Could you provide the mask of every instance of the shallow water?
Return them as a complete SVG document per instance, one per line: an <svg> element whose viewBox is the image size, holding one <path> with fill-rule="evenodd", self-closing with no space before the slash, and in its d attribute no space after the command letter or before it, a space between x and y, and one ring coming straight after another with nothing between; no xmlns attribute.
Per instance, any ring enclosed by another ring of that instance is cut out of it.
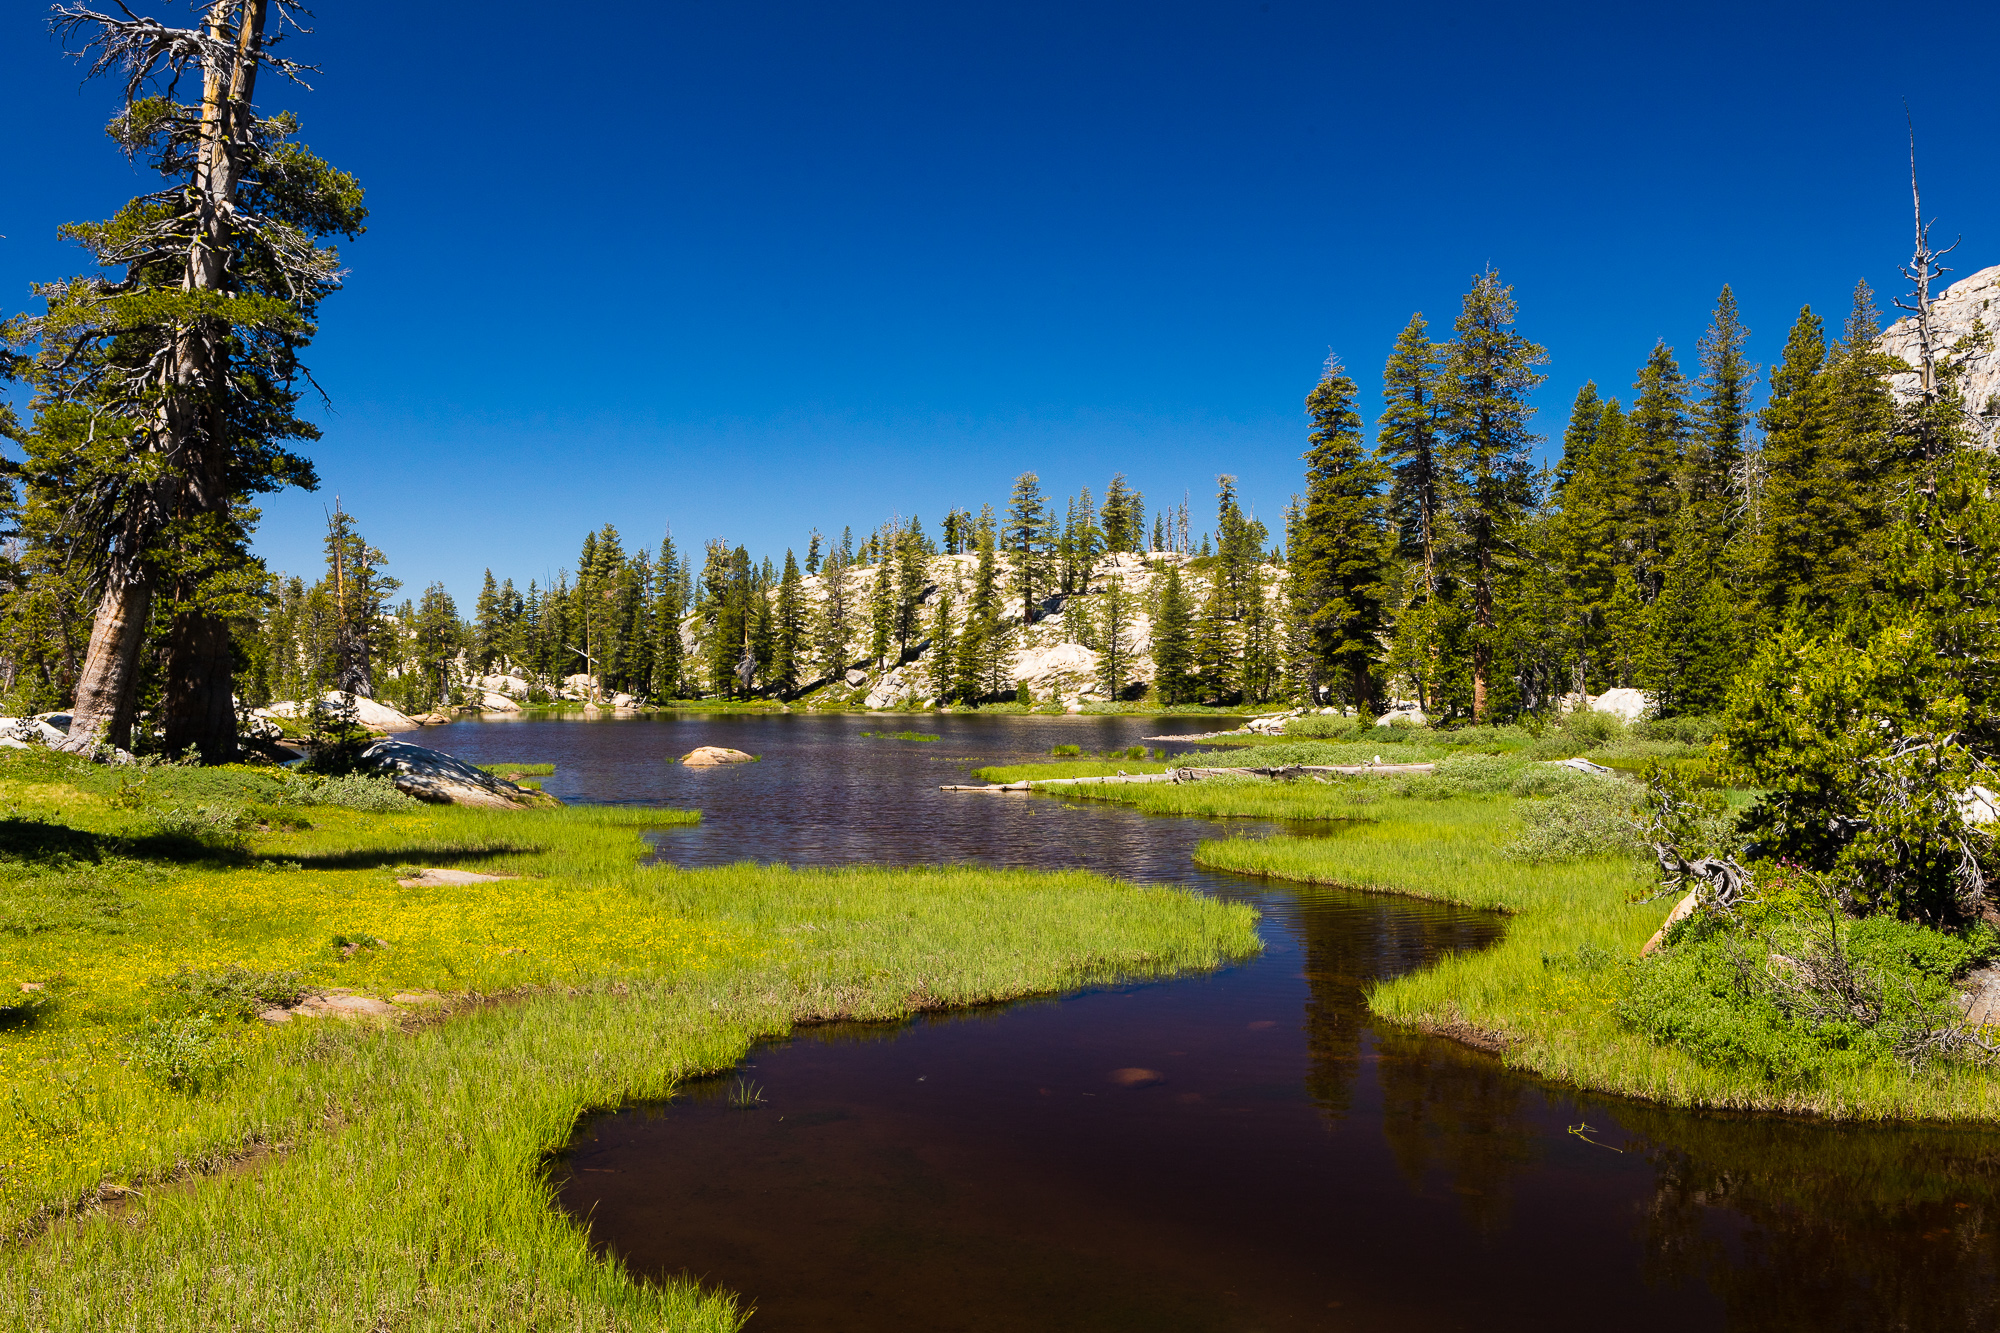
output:
<svg viewBox="0 0 2000 1333"><path fill-rule="evenodd" d="M977 761L1032 757L1061 742L1097 749L1203 723L1076 718L896 718L741 715L642 720L459 723L422 738L474 761L557 762L547 788L565 799L699 806L704 824L658 835L659 857L678 864L956 861L1093 868L1252 902L1263 911L1264 956L1221 972L885 1026L810 1028L668 1104L594 1118L578 1134L563 1168L562 1202L639 1273L691 1276L744 1294L758 1329L1476 1329L1989 1330L2000 1325L2000 1134L1927 1128L1838 1128L1771 1117L1697 1115L1574 1093L1505 1071L1491 1056L1372 1023L1363 998L1368 983L1494 938L1495 918L1411 900L1277 886L1199 871L1188 858L1201 837L1269 833L1266 824L1149 818L1115 805L937 792ZM755 766L687 771L664 761L699 744L726 744L764 756ZM862 739L859 732L910 727L944 737L934 744ZM740 1079L763 1094L755 1110L730 1104Z"/></svg>

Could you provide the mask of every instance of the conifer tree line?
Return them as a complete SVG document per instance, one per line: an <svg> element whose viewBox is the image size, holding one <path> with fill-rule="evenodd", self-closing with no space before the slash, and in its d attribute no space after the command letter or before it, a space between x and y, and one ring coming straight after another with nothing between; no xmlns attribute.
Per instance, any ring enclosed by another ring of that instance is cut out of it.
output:
<svg viewBox="0 0 2000 1333"><path fill-rule="evenodd" d="M1898 405L1889 377L1910 368L1877 349L1881 320L1870 288L1859 283L1836 337L1809 306L1794 321L1761 409L1752 405L1761 371L1749 361L1734 291L1723 286L1691 369L1660 342L1639 362L1627 397L1587 382L1573 400L1554 465L1536 468L1529 396L1543 381L1544 350L1517 331L1513 293L1491 271L1476 278L1445 341L1434 340L1421 313L1402 330L1387 360L1373 448L1365 448L1354 380L1333 362L1307 401L1312 425L1306 492L1289 515L1290 595L1302 697L1371 707L1385 688L1410 696L1432 717L1502 719L1552 710L1566 697L1629 686L1648 692L1662 716L1712 712L1760 645L1788 624L1839 620L1879 591L1889 522L1946 447L1938 420L1958 411L1952 383L1973 346L1945 358L1941 402Z"/></svg>
<svg viewBox="0 0 2000 1333"><path fill-rule="evenodd" d="M1884 596L1889 537L1967 438L1957 379L1985 332L1907 366L1879 351L1880 315L1864 283L1837 327L1804 308L1767 376L1750 362L1733 292L1725 286L1691 359L1660 343L1639 359L1630 387L1585 384L1572 402L1553 464L1539 467L1531 401L1549 358L1518 327L1514 295L1491 271L1477 276L1443 339L1417 314L1389 348L1371 440L1350 372L1332 361L1308 396L1304 483L1274 536L1218 477L1213 523L1197 527L1190 494L1152 506L1119 475L1103 491L1052 499L1024 472L1002 507L952 508L933 538L916 518L808 538L778 562L717 538L696 551L634 546L610 526L587 535L574 567L544 581L488 577L468 615L439 583L397 603L385 556L335 500L318 578L275 576L249 551L258 495L318 481L301 447L319 434L297 411L320 306L343 276L333 239L359 235L368 217L360 184L301 144L296 116L257 111L258 99L305 69L272 51L290 12L265 0L212 0L194 29L59 5L55 22L95 75L115 74L124 87L110 137L161 179L108 220L65 227L94 270L35 289L43 308L0 325L0 373L29 389L26 419L0 404L0 432L17 447L0 500L0 690L11 713L70 709L76 749L148 743L221 761L235 754L245 705L336 689L378 695L415 711L455 701L480 677L506 673L550 695L583 676L600 696L781 698L926 661L928 699L968 705L1012 696L1016 654L1065 638L1095 653L1103 696L1167 704L1296 701L1374 709L1398 697L1440 720L1545 714L1573 695L1635 686L1665 715L1712 711L1761 647L1855 615ZM1922 326L1935 267L1920 222L1914 310ZM1920 390L1899 401L1890 374L1914 374Z"/></svg>
<svg viewBox="0 0 2000 1333"><path fill-rule="evenodd" d="M858 671L867 679L924 654L928 697L943 705L1013 700L1016 653L1052 633L1096 652L1102 696L1162 704L1299 702L1374 710L1401 696L1440 720L1546 713L1566 696L1630 685L1651 692L1662 714L1712 711L1757 647L1790 622L1834 615L1870 595L1878 536L1938 434L1891 396L1872 295L1861 286L1837 340L1810 309L1800 312L1762 408L1733 292L1722 289L1691 375L1663 343L1639 362L1628 397L1587 384L1575 396L1554 464L1536 468L1529 396L1541 384L1546 353L1519 331L1513 293L1489 272L1476 278L1444 340L1417 314L1395 340L1383 369L1383 408L1369 440L1352 376L1334 360L1308 395L1305 486L1283 513L1281 541L1242 506L1233 477L1218 477L1213 521L1197 533L1186 495L1154 512L1123 476L1056 502L1025 472L1001 507L951 508L933 539L920 519L893 517L862 536L810 534L778 562L719 538L685 554L671 540L630 550L612 525L586 535L574 566L544 583L488 573L468 615L439 583L399 603L382 554L335 501L318 580L244 572L248 611L232 621L244 705L352 689L415 712L457 704L493 674L531 702L565 690L651 699L793 698ZM55 704L89 618L86 592L49 576L21 578L7 617L10 684Z"/></svg>

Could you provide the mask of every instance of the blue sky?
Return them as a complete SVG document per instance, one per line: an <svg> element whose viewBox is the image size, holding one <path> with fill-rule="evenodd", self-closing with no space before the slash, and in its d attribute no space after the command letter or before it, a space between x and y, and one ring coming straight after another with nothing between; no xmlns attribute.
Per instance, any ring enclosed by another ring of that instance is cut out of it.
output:
<svg viewBox="0 0 2000 1333"><path fill-rule="evenodd" d="M1539 428L1552 436L1584 379L1621 393L1656 338L1690 365L1717 289L1733 283L1765 364L1803 302L1839 320L1860 277L1890 302L1910 240L1902 99L1916 114L1928 212L1962 243L1957 277L2000 260L2000 174L1993 171L1990 61L2000 10L1972 4L1929 7L1920 57L1895 11L1856 5L1347 5L1295 3L610 3L584 11L492 0L474 7L327 3L287 53L322 65L311 93L266 82L263 105L298 109L313 147L364 180L374 215L313 347L322 492L271 498L258 545L275 568L316 574L323 507L337 493L412 591L439 578L467 605L486 566L525 582L570 564L585 531L611 521L634 544L724 536L775 556L822 530L1002 500L1015 473L1034 469L1057 495L1125 473L1155 503L1189 490L1206 518L1217 472L1234 472L1257 512L1274 520L1298 482L1305 395L1331 349L1372 394L1393 337L1414 310L1447 327L1471 275L1490 262L1517 289L1523 331L1551 350ZM15 2L0 20L0 72L14 151L0 216L0 308L26 309L29 285L81 266L53 231L64 220L105 215L146 184L101 135L115 89L85 84L44 29L39 5Z"/></svg>

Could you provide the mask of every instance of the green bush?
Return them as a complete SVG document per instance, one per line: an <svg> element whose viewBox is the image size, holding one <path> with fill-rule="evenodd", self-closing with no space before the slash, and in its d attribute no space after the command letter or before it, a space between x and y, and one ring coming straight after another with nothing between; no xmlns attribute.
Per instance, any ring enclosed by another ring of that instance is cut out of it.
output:
<svg viewBox="0 0 2000 1333"><path fill-rule="evenodd" d="M1948 1038L1958 1023L1952 981L2000 952L2000 939L1989 929L1949 933L1885 917L1857 920L1809 913L1760 932L1730 926L1720 914L1710 914L1677 933L1666 950L1636 967L1632 987L1617 1007L1621 1023L1711 1065L1748 1071L1773 1084L1814 1086L1836 1070L1896 1059L1912 1066L1956 1049Z"/></svg>
<svg viewBox="0 0 2000 1333"><path fill-rule="evenodd" d="M1388 794L1421 799L1447 799L1466 796L1497 795L1508 791L1516 779L1521 767L1520 761L1505 756L1476 753L1454 753L1441 758L1431 773L1403 775L1387 778Z"/></svg>
<svg viewBox="0 0 2000 1333"><path fill-rule="evenodd" d="M333 776L303 775L293 780L288 795L294 804L339 807L363 812L386 813L418 809L422 803L400 791L391 779L358 773L347 773Z"/></svg>
<svg viewBox="0 0 2000 1333"><path fill-rule="evenodd" d="M288 1007L296 1004L307 994L302 971L261 971L234 964L216 968L184 967L154 984L180 994L194 1011L233 1017L248 1017L270 1007Z"/></svg>
<svg viewBox="0 0 2000 1333"><path fill-rule="evenodd" d="M134 1061L142 1070L168 1087L193 1093L223 1075L239 1061L240 1055L212 1014L198 1013L193 1015L150 1018L130 1045Z"/></svg>
<svg viewBox="0 0 2000 1333"><path fill-rule="evenodd" d="M1073 744L1052 746L1050 754L1054 757L1062 758L1079 757L1083 754L1080 745Z"/></svg>
<svg viewBox="0 0 2000 1333"><path fill-rule="evenodd" d="M1682 716L1669 718L1649 719L1633 724L1629 730L1635 739L1656 742L1668 742L1689 746L1705 746L1716 738L1722 730L1722 719L1708 716Z"/></svg>
<svg viewBox="0 0 2000 1333"><path fill-rule="evenodd" d="M1582 710L1568 714L1533 741L1529 754L1536 759L1555 759L1572 757L1629 740L1632 734L1623 720L1612 714L1590 710Z"/></svg>
<svg viewBox="0 0 2000 1333"><path fill-rule="evenodd" d="M1526 828L1504 851L1512 859L1540 862L1567 860L1590 856L1633 855L1643 850L1636 818L1640 790L1627 782L1575 773L1581 781L1562 783L1547 796L1527 802L1523 810Z"/></svg>

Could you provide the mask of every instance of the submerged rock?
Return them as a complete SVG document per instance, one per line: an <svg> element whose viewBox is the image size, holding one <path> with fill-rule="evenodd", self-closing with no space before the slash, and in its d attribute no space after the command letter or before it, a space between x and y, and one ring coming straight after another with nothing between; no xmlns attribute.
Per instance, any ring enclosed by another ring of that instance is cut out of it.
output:
<svg viewBox="0 0 2000 1333"><path fill-rule="evenodd" d="M741 751L724 747L702 746L691 751L679 761L685 766L700 767L757 762L757 757Z"/></svg>
<svg viewBox="0 0 2000 1333"><path fill-rule="evenodd" d="M365 750L358 761L363 769L389 776L401 791L422 801L494 808L517 808L547 802L536 800L536 795L443 752L401 741L382 740Z"/></svg>

